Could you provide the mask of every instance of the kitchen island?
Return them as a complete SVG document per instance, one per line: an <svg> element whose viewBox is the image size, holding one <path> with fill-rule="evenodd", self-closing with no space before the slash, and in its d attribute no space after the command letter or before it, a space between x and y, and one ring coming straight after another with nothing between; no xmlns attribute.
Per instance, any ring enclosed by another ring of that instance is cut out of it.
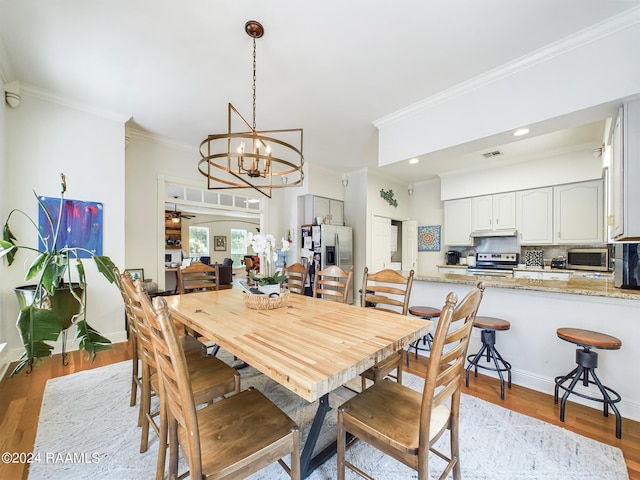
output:
<svg viewBox="0 0 640 480"><path fill-rule="evenodd" d="M496 345L504 358L512 364L513 383L553 395L555 377L566 373L575 367L575 345L561 340L555 335L558 327L571 327L589 329L615 336L622 340L622 348L618 350L596 350L599 356L597 373L603 383L621 394L622 400L618 406L623 417L640 421L640 382L632 380L640 359L640 291L614 288L612 280L603 278L586 278L579 274L572 275L570 281L538 280L474 276L438 273L429 275L416 274L409 305L424 305L441 307L447 294L454 290L461 299L480 279L485 283L486 289L478 315L503 318L511 323L511 329L497 334ZM479 331L475 329L469 348L469 354L480 349ZM580 402L599 410L601 416L601 404L573 396L568 401ZM615 423L612 415L612 437L615 433Z"/></svg>

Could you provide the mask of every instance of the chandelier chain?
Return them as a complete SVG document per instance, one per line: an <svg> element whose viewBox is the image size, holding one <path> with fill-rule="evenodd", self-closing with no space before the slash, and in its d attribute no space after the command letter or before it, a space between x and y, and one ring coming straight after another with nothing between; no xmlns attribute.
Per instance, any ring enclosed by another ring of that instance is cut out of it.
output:
<svg viewBox="0 0 640 480"><path fill-rule="evenodd" d="M253 37L253 84L252 88L253 92L253 130L256 131L256 39L257 38Z"/></svg>

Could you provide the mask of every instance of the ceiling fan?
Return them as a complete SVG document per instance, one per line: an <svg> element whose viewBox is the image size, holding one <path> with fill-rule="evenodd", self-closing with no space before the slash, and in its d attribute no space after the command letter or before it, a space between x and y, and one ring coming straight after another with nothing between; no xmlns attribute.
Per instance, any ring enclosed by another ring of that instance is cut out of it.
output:
<svg viewBox="0 0 640 480"><path fill-rule="evenodd" d="M195 218L195 215L193 215L185 214L177 210L177 206L178 205L174 204L174 211L170 213L172 222L177 223L179 223L182 217L183 218L188 219Z"/></svg>

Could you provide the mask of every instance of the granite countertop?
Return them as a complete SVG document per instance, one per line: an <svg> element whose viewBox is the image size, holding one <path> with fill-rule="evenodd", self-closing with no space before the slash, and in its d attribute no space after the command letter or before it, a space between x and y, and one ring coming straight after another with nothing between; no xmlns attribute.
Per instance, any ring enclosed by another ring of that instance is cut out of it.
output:
<svg viewBox="0 0 640 480"><path fill-rule="evenodd" d="M587 278L575 272L568 281L510 278L486 276L480 276L449 274L436 274L428 275L416 274L413 280L420 281L474 285L481 279L487 287L507 288L512 289L550 292L566 294L594 296L637 300L640 301L640 290L614 288L613 280L609 278ZM452 264L445 267L457 267ZM465 267L463 264L458 267Z"/></svg>

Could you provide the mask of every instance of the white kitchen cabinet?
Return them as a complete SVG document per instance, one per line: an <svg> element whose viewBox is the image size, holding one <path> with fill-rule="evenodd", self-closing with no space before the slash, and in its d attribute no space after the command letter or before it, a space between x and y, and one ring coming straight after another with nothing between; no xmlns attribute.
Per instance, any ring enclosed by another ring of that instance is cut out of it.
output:
<svg viewBox="0 0 640 480"><path fill-rule="evenodd" d="M541 279L542 275L542 272L536 271L530 271L514 270L514 278L519 279Z"/></svg>
<svg viewBox="0 0 640 480"><path fill-rule="evenodd" d="M596 180L553 187L554 193L554 244L591 244L604 242L604 213L603 180Z"/></svg>
<svg viewBox="0 0 640 480"><path fill-rule="evenodd" d="M640 216L637 212L637 207L640 203L640 163L638 159L640 155L640 100L626 103L621 108L614 127L611 145L611 160L609 174L609 196L610 200L609 213L609 237L611 241L640 240Z"/></svg>
<svg viewBox="0 0 640 480"><path fill-rule="evenodd" d="M516 199L515 192L509 192L498 194L481 196L472 198L472 227L474 231L495 231L505 229L515 229L516 225Z"/></svg>
<svg viewBox="0 0 640 480"><path fill-rule="evenodd" d="M550 280L567 281L571 278L571 274L572 273L568 272L548 271L550 272L542 272L542 277L541 275L542 280Z"/></svg>
<svg viewBox="0 0 640 480"><path fill-rule="evenodd" d="M472 245L472 239L470 235L472 230L472 205L471 198L461 198L463 199L448 200L444 202L444 221L443 244L449 246L463 246Z"/></svg>
<svg viewBox="0 0 640 480"><path fill-rule="evenodd" d="M336 225L344 225L344 205L343 201L328 198L319 196L309 195L304 195L304 224L314 224L317 217L322 218L327 224Z"/></svg>
<svg viewBox="0 0 640 480"><path fill-rule="evenodd" d="M337 225L341 226L344 225L344 202L339 200L330 199L329 204L329 224L333 225Z"/></svg>
<svg viewBox="0 0 640 480"><path fill-rule="evenodd" d="M518 279L534 279L547 280L568 281L571 276L571 272L553 271L555 270L547 271L536 271L514 270L514 278Z"/></svg>
<svg viewBox="0 0 640 480"><path fill-rule="evenodd" d="M467 273L467 268L463 267L438 267L438 273L441 274L449 274L462 275L466 275Z"/></svg>
<svg viewBox="0 0 640 480"><path fill-rule="evenodd" d="M553 243L553 191L552 187L547 187L538 189L526 190L516 192L516 227L521 245L541 245Z"/></svg>

